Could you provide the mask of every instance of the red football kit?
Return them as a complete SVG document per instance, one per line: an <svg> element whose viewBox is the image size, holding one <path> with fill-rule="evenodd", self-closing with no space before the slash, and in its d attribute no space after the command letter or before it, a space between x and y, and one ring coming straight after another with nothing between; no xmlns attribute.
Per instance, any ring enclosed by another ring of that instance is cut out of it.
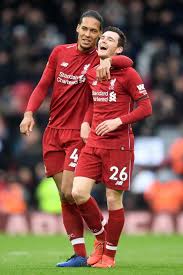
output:
<svg viewBox="0 0 183 275"><path fill-rule="evenodd" d="M50 113L49 122L43 137L43 157L47 176L51 176L64 170L74 171L80 151L84 144L80 136L80 127L89 103L89 94L88 92L89 86L86 80L86 74L89 69L95 66L100 62L95 48L86 53L79 51L76 44L68 44L66 45L60 45L54 48L49 58L48 62L41 78L38 84L30 97L26 111L30 111L35 112L40 106L47 94L49 87L53 87L50 109ZM123 66L123 61L122 64L115 59L114 61L115 65ZM130 59L127 60L131 63Z"/></svg>
<svg viewBox="0 0 183 275"><path fill-rule="evenodd" d="M83 176L97 180L100 178L105 183L108 188L119 190L125 190L129 189L130 180L134 159L134 138L131 123L132 123L144 118L152 113L152 109L150 101L142 80L138 73L132 67L124 69L111 70L111 78L109 81L97 82L96 77L96 72L95 68L91 69L86 75L92 91L93 101L93 116L91 132L88 139L87 144L82 151L76 170L76 176ZM102 136L96 135L96 127L103 121L117 118L118 117L122 120L122 125L115 130ZM133 108L136 101L137 107Z"/></svg>

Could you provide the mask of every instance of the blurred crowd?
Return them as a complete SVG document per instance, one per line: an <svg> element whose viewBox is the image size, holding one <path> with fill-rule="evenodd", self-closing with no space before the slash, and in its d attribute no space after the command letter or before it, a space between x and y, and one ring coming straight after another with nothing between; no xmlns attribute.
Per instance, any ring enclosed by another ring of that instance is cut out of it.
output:
<svg viewBox="0 0 183 275"><path fill-rule="evenodd" d="M30 209L39 209L45 211L59 213L60 209L58 196L56 188L51 179L45 179L41 145L42 139L42 133L48 121L49 95L36 115L37 126L28 138L19 134L19 125L29 97L40 77L52 49L55 45L65 43L72 43L76 41L75 27L82 12L88 9L95 9L104 16L105 26L113 25L122 29L127 37L128 41L124 54L132 58L134 62L134 66L141 75L152 100L153 108L153 116L133 126L136 137L135 149L136 155L135 167L131 187L131 192L125 192L125 207L130 210L149 209L154 212L167 212L175 214L181 211L183 207L183 74L183 0L106 0L94 1L60 0L44 1L0 0L0 7L0 212L7 213L23 213ZM93 193L100 205L105 209L104 190L103 185L97 185Z"/></svg>

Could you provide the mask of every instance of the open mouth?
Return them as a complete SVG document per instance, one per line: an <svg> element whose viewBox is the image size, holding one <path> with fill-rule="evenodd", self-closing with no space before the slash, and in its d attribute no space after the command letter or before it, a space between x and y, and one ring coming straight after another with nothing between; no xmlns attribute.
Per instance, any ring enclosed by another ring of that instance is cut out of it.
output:
<svg viewBox="0 0 183 275"><path fill-rule="evenodd" d="M107 47L103 46L100 46L100 50L107 50Z"/></svg>

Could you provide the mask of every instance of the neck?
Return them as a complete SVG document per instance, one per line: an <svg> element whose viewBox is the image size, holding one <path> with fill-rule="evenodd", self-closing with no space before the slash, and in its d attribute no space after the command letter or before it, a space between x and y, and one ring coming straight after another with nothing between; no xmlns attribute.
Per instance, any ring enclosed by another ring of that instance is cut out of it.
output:
<svg viewBox="0 0 183 275"><path fill-rule="evenodd" d="M92 51L95 47L94 47L87 49L83 48L79 45L77 45L77 48L80 52L85 53Z"/></svg>

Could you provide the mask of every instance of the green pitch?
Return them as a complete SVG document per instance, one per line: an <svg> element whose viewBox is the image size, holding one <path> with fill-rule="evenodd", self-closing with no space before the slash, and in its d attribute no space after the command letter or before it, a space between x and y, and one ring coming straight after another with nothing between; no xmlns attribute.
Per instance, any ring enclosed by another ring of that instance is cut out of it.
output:
<svg viewBox="0 0 183 275"><path fill-rule="evenodd" d="M106 273L114 275L118 274L127 275L157 275L161 274L166 275L183 275L183 237L174 235L172 236L127 236L122 236L116 259L116 268L105 270L91 268L87 267L83 268L56 268L55 264L60 261L64 260L71 255L72 251L66 236L19 236L11 237L13 236L0 235L0 275L33 275L72 274L106 274ZM88 234L86 240L88 251L90 252L92 248L93 238Z"/></svg>

